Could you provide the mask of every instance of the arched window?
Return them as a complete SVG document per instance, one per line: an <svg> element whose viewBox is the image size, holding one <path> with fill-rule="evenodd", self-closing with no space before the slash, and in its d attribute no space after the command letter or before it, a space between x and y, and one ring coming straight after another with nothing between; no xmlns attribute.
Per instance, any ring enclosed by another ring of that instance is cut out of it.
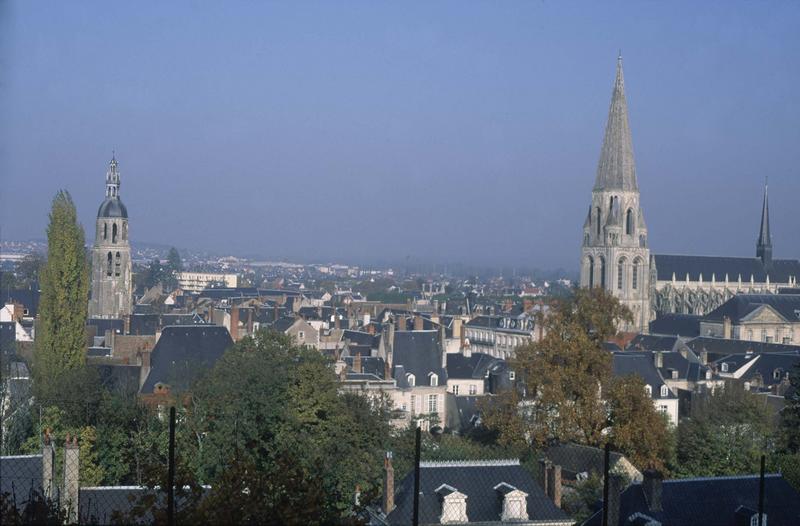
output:
<svg viewBox="0 0 800 526"><path fill-rule="evenodd" d="M117 225L115 222L112 226L112 243L116 243L117 241Z"/></svg>
<svg viewBox="0 0 800 526"><path fill-rule="evenodd" d="M110 251L107 255L107 275L109 276L113 275L112 274L113 257L111 252Z"/></svg>
<svg viewBox="0 0 800 526"><path fill-rule="evenodd" d="M434 387L438 386L438 375L434 373L429 373L430 379L430 386Z"/></svg>
<svg viewBox="0 0 800 526"><path fill-rule="evenodd" d="M594 288L594 276L595 270L594 259L590 256L588 259L588 284L589 288Z"/></svg>
<svg viewBox="0 0 800 526"><path fill-rule="evenodd" d="M666 385L662 385L660 389L660 396L663 398L667 397L669 393L668 388Z"/></svg>
<svg viewBox="0 0 800 526"><path fill-rule="evenodd" d="M601 235L601 211L600 207L596 207L596 233L598 237Z"/></svg>
<svg viewBox="0 0 800 526"><path fill-rule="evenodd" d="M601 288L605 289L606 287L606 263L604 258L600 256L600 284Z"/></svg>
<svg viewBox="0 0 800 526"><path fill-rule="evenodd" d="M633 213L632 209L628 209L628 210L626 214L626 234L628 235L632 235L633 233Z"/></svg>
<svg viewBox="0 0 800 526"><path fill-rule="evenodd" d="M415 375L409 373L408 375L407 373L407 382L410 387L414 387L415 385Z"/></svg>
<svg viewBox="0 0 800 526"><path fill-rule="evenodd" d="M645 392L648 397L651 397L652 395L652 388L650 385L646 384L645 387Z"/></svg>
<svg viewBox="0 0 800 526"><path fill-rule="evenodd" d="M632 289L636 290L638 289L639 267L639 260L637 259L633 261L632 274Z"/></svg>
<svg viewBox="0 0 800 526"><path fill-rule="evenodd" d="M106 223L104 223L103 228L103 239L106 240L107 240L108 234L108 224Z"/></svg>
<svg viewBox="0 0 800 526"><path fill-rule="evenodd" d="M120 276L121 270L121 256L120 252L116 252L115 271L115 276Z"/></svg>
<svg viewBox="0 0 800 526"><path fill-rule="evenodd" d="M621 258L618 262L617 273L617 288L621 291L624 287L624 280L625 266L626 262L625 258Z"/></svg>

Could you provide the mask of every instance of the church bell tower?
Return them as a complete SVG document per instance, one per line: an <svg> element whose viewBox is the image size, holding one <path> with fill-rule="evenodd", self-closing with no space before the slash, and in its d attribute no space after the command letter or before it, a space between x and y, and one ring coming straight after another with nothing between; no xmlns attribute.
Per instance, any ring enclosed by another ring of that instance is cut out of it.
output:
<svg viewBox="0 0 800 526"><path fill-rule="evenodd" d="M623 331L647 332L651 318L650 295L650 256L646 226L640 200L624 86L622 60L621 55L617 61L616 78L591 202L584 225L580 285L584 287L601 287L615 295L633 312L634 322L618 328Z"/></svg>
<svg viewBox="0 0 800 526"><path fill-rule="evenodd" d="M128 238L128 215L127 210L120 197L120 175L116 159L112 156L106 176L106 190L105 199L101 204L97 214L95 242L92 251L92 274L91 295L89 303L89 317L119 319L132 313L132 276L130 248Z"/></svg>

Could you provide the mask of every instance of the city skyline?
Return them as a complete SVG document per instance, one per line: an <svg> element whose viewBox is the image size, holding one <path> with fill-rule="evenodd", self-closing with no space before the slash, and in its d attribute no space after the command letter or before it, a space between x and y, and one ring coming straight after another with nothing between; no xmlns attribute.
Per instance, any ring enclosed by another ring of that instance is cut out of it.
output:
<svg viewBox="0 0 800 526"><path fill-rule="evenodd" d="M445 20L432 11L396 13L387 7L349 6L330 14L337 31L328 31L322 6L311 15L285 6L253 7L252 20L209 10L182 18L168 6L152 20L124 8L43 10L17 4L0 11L9 76L3 84L3 192L0 215L4 239L43 238L50 199L61 186L73 193L84 228L90 233L112 149L120 162L121 194L131 214L131 240L289 260L463 262L471 264L578 268L584 210L598 162L618 47L624 56L634 150L653 252L754 256L764 182L769 176L772 231L776 257L799 257L793 208L800 186L796 173L799 106L795 99L799 71L792 60L800 40L791 30L788 3L765 14L743 4L735 12L716 5L702 9L695 22L680 21L663 6L613 6L600 20L624 9L632 15L616 30L570 40L599 15L571 8L555 13L548 4L485 11L474 5ZM196 42L193 33L213 27L220 28L220 42ZM725 19L704 36L701 21L717 16ZM666 50L657 37L683 31L688 38L671 40ZM197 43L204 60L183 61ZM752 16L764 31L749 34ZM266 30L234 32L234 27L255 29L261 21ZM48 87L47 78L58 79L59 91ZM345 38L341 26L360 29Z"/></svg>

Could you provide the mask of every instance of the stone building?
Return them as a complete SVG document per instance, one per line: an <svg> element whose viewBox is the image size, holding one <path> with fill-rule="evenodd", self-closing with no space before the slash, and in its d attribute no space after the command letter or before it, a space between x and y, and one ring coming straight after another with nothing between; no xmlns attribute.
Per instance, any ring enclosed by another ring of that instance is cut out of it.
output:
<svg viewBox="0 0 800 526"><path fill-rule="evenodd" d="M605 134L592 195L592 200L584 225L580 285L584 287L601 287L618 297L623 304L629 307L634 316L633 323L619 328L628 331L646 331L651 318L650 299L650 255L648 245L648 234L640 201L625 94L622 61L620 56L617 62L617 71Z"/></svg>
<svg viewBox="0 0 800 526"><path fill-rule="evenodd" d="M650 254L647 229L640 201L625 95L622 62L619 57L613 94L590 207L584 224L580 283L582 287L602 287L619 298L634 313L634 322L619 329L626 331L647 332L649 322L659 314L671 313L701 315L709 313L737 294L744 293L773 294L784 288L796 287L800 269L800 260L774 259L770 230L768 195L765 187L755 258L737 257L668 255Z"/></svg>
<svg viewBox="0 0 800 526"><path fill-rule="evenodd" d="M106 176L106 196L99 208L97 216L95 241L92 251L92 275L91 294L89 302L89 318L111 318L118 319L132 313L132 277L130 247L128 237L128 215L127 210L120 197L120 175L116 159L112 157Z"/></svg>

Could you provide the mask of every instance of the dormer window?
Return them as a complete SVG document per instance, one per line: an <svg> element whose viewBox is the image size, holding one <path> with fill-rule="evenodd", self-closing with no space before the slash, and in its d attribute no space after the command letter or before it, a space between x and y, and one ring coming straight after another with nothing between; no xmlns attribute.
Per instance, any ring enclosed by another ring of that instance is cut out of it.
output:
<svg viewBox="0 0 800 526"><path fill-rule="evenodd" d="M414 375L410 373L406 377L409 387L415 387L416 380Z"/></svg>
<svg viewBox="0 0 800 526"><path fill-rule="evenodd" d="M779 367L778 369L775 369L773 373L773 379L776 380L780 380L782 376L782 371Z"/></svg>
<svg viewBox="0 0 800 526"><path fill-rule="evenodd" d="M706 380L711 380L712 374L710 370L706 370L705 376Z"/></svg>
<svg viewBox="0 0 800 526"><path fill-rule="evenodd" d="M752 514L750 521L750 526L759 526L759 514L757 513L753 515ZM762 525L760 526L767 526L767 514L763 513L761 518L762 520L760 524Z"/></svg>
<svg viewBox="0 0 800 526"><path fill-rule="evenodd" d="M724 362L721 365L721 371L724 373L726 373L730 370L729 369L728 363Z"/></svg>
<svg viewBox="0 0 800 526"><path fill-rule="evenodd" d="M669 395L669 391L667 386L666 385L662 385L660 389L660 396L663 398L667 397Z"/></svg>
<svg viewBox="0 0 800 526"><path fill-rule="evenodd" d="M443 484L434 491L441 500L441 506L440 524L449 524L466 523L468 520L466 509L466 502L467 496L448 484Z"/></svg>
<svg viewBox="0 0 800 526"><path fill-rule="evenodd" d="M509 371L508 375L509 379L509 380L514 381L515 379L515 371Z"/></svg>
<svg viewBox="0 0 800 526"><path fill-rule="evenodd" d="M645 392L648 397L652 397L652 387L649 385L645 385Z"/></svg>
<svg viewBox="0 0 800 526"><path fill-rule="evenodd" d="M438 375L434 373L429 373L429 382L430 386L434 387L438 386Z"/></svg>
<svg viewBox="0 0 800 526"><path fill-rule="evenodd" d="M496 491L501 495L503 500L502 505L502 509L500 518L502 522L525 521L529 520L527 509L527 500L528 494L505 482L502 482L493 488Z"/></svg>

